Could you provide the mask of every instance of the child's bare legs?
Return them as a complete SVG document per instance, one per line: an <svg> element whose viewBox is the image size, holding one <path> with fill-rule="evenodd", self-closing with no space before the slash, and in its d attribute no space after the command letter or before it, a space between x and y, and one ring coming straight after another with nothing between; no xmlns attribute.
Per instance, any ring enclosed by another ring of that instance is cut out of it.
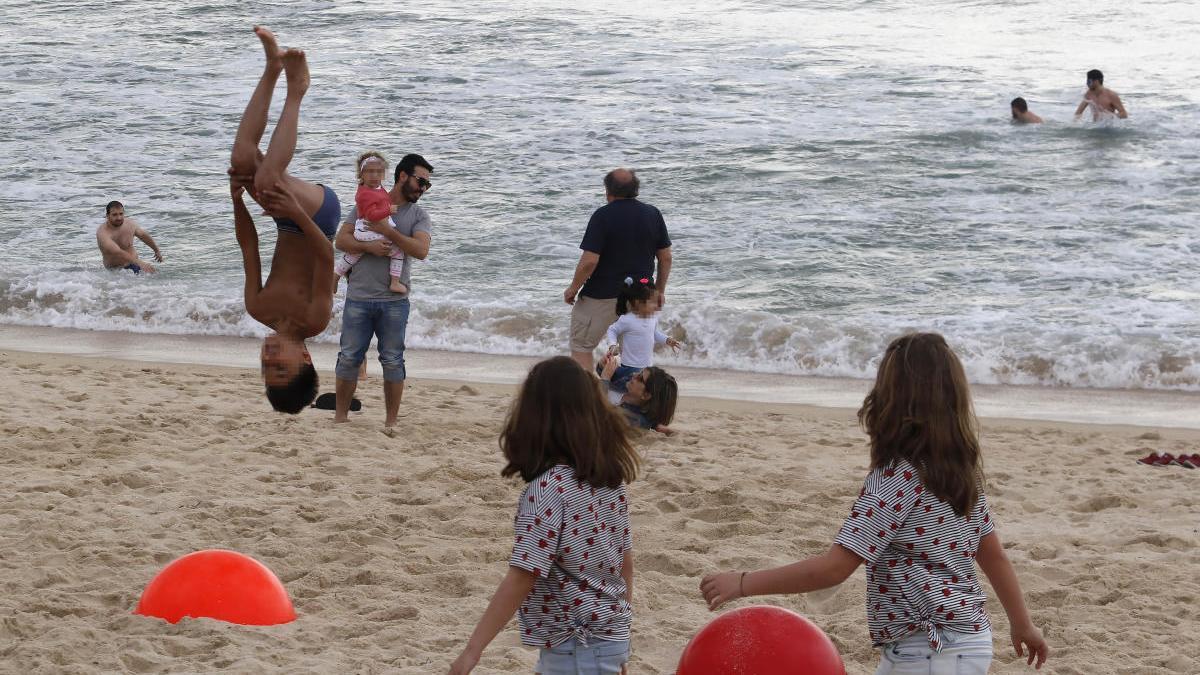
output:
<svg viewBox="0 0 1200 675"><path fill-rule="evenodd" d="M278 77L284 66L282 57L283 53L279 48L273 34L264 27L255 27L255 32L262 43L266 56L266 62L263 74L246 107L235 138L231 158L231 166L235 175L254 176L263 157L258 146L265 131L270 103Z"/></svg>
<svg viewBox="0 0 1200 675"><path fill-rule="evenodd" d="M391 279L389 289L396 293L407 294L408 290L407 286L401 282L403 272L404 256L395 244L392 244L392 248L391 259L389 263L389 270Z"/></svg>

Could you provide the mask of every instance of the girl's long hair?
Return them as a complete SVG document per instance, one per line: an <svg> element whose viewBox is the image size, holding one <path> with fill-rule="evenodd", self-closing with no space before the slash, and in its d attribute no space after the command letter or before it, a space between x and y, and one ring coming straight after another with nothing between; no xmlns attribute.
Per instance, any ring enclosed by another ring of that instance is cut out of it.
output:
<svg viewBox="0 0 1200 675"><path fill-rule="evenodd" d="M655 425L670 425L676 410L678 394L678 386L675 378L662 369L654 366L649 366L641 371L646 392L651 398L641 406L646 417Z"/></svg>
<svg viewBox="0 0 1200 675"><path fill-rule="evenodd" d="M981 452L977 436L977 426L965 373L959 360L940 334L932 333L913 333L895 339L888 347L880 364L875 383L858 412L858 420L870 438L871 468L885 468L901 457L915 466L925 487L937 497L950 504L957 515L964 516L974 507L984 481Z"/></svg>
<svg viewBox="0 0 1200 675"><path fill-rule="evenodd" d="M530 371L509 412L499 439L500 448L507 462L500 475L506 477L519 474L527 483L556 464L568 464L574 468L577 478L593 486L614 488L634 480L640 465L640 459L630 443L628 425L619 411L608 403L598 380L569 357L559 356L538 363Z"/></svg>

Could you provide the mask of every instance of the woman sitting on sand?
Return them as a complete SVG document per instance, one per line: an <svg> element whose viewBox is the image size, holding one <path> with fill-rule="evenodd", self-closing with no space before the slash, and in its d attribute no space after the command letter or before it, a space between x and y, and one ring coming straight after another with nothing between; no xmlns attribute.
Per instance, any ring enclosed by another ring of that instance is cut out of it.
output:
<svg viewBox="0 0 1200 675"><path fill-rule="evenodd" d="M677 403L678 387L675 378L660 368L652 366L644 368L622 381L613 382L613 375L620 365L619 356L607 355L601 363L600 377L607 389L610 402L618 406L631 425L644 429L649 429L669 435L674 431L667 426L672 421Z"/></svg>

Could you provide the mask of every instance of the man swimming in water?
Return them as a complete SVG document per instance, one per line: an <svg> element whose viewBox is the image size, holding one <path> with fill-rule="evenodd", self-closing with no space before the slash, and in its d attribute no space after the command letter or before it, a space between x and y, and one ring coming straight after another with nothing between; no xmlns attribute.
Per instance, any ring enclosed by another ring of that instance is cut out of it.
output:
<svg viewBox="0 0 1200 675"><path fill-rule="evenodd" d="M1103 73L1099 70L1094 69L1087 72L1087 90L1084 95L1084 100L1080 103L1075 112L1075 118L1078 120L1086 109L1090 106L1093 112L1093 121L1099 121L1105 117L1113 114L1124 120L1128 115L1117 93L1103 86L1104 78Z"/></svg>
<svg viewBox="0 0 1200 675"><path fill-rule="evenodd" d="M332 312L333 254L331 242L340 221L340 206L336 194L328 187L296 178L286 173L296 145L299 108L310 81L304 51L278 48L274 35L263 27L254 27L266 53L266 67L241 120L233 148L229 173L237 239L242 252L245 272L245 303L248 314L276 332L264 339L261 355L262 372L269 401L276 410L296 414L309 405L317 393L317 375L304 340L325 330ZM275 219L278 235L269 277L262 283L257 233L251 216L242 198L246 192ZM265 129L273 89L281 71L286 72L287 90L285 102L265 157L257 148Z"/></svg>
<svg viewBox="0 0 1200 675"><path fill-rule="evenodd" d="M1020 96L1011 100L1010 107L1013 121L1020 123L1031 123L1038 124L1043 123L1043 118L1028 110L1028 105L1025 99Z"/></svg>
<svg viewBox="0 0 1200 675"><path fill-rule="evenodd" d="M125 217L123 205L118 201L110 201L106 207L106 220L96 231L97 242L105 267L111 269L128 269L139 275L142 271L153 273L157 271L153 265L139 258L133 248L133 238L138 238L153 250L155 261L162 262L164 258L155 240L132 219Z"/></svg>

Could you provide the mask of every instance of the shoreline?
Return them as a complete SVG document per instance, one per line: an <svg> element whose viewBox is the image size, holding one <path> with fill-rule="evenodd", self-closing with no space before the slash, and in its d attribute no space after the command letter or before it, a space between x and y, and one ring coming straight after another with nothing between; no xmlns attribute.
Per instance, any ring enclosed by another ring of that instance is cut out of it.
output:
<svg viewBox="0 0 1200 675"><path fill-rule="evenodd" d="M1200 430L1200 393L1150 390L1075 389L1009 385L972 385L976 411L981 418L1037 421L1102 426L1162 427ZM4 324L0 328L0 350L138 362L257 369L259 339L224 336L150 334L23 326ZM670 372L678 378L683 399L706 399L745 404L752 409L767 403L855 411L870 387L871 381L681 367L671 367ZM517 385L532 364L545 357L519 356L411 349L405 355L411 379L492 385ZM330 377L337 350L336 344L309 344L317 369ZM368 370L373 376L381 373L373 351L368 354Z"/></svg>

